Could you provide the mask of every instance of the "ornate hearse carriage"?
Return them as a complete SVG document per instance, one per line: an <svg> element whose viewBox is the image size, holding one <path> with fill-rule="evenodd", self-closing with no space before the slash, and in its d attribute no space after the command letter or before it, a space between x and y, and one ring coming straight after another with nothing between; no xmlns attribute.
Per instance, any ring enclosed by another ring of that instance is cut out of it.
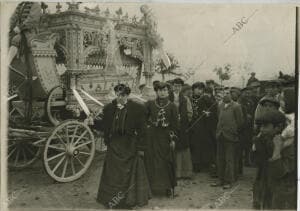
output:
<svg viewBox="0 0 300 211"><path fill-rule="evenodd" d="M142 18L138 21L136 17L130 19L127 14L123 15L121 7L113 16L107 9L102 13L98 6L92 9L85 7L85 12L79 11L79 3L68 3L67 11L61 11L61 4L56 5L57 10L55 14L43 13L37 35L30 40L30 50L24 62L16 57L9 67L10 71L9 88L10 88L9 107L8 142L8 154L7 158L9 167L18 168L23 168L28 166L38 159L41 153L46 171L54 180L61 182L69 182L80 178L90 166L95 153L96 140L101 141L101 135L93 130L91 126L94 119L98 118L104 105L113 98L112 88L118 83L127 83L134 91L139 84L141 77L145 77L146 84L150 85L153 72L153 65L152 52L158 37L153 20L149 15L147 6L141 6Z"/></svg>

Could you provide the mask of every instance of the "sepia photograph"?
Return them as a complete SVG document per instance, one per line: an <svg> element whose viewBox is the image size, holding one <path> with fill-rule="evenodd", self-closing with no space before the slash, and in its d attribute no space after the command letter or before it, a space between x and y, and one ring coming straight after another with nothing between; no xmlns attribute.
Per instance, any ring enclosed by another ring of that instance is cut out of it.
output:
<svg viewBox="0 0 300 211"><path fill-rule="evenodd" d="M298 147L297 140L299 57L299 3L275 3L270 1L261 3L186 1L74 1L63 2L47 1L4 1L0 2L1 72L1 122L1 210L25 210L32 211L55 210L203 210L297 210L298 171L297 162Z"/></svg>

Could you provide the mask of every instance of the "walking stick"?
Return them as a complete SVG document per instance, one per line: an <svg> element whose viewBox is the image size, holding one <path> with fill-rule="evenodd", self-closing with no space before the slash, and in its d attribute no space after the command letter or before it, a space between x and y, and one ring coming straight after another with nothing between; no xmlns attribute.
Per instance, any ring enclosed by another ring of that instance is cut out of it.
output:
<svg viewBox="0 0 300 211"><path fill-rule="evenodd" d="M175 146L174 148L170 146L171 165L172 171L174 178L172 182L171 195L173 200L175 197L175 191L176 175L176 170L175 170L176 168L174 164L176 162L175 157ZM177 138L178 138L174 132L175 131L171 131L170 130L169 135L171 139L171 141L174 141L175 145L176 143L177 142L172 139Z"/></svg>

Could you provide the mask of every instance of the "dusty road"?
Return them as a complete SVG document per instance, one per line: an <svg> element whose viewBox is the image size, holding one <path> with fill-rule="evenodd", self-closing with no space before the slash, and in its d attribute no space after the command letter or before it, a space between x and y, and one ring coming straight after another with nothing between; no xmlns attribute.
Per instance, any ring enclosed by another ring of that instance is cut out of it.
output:
<svg viewBox="0 0 300 211"><path fill-rule="evenodd" d="M79 210L88 209L100 209L105 208L95 200L99 183L99 180L102 169L104 156L98 153L94 159L92 165L84 176L75 182L69 183L56 183L47 175L43 168L42 161L39 161L29 168L21 171L9 171L9 191L8 189L10 210L39 210L44 209L59 210L75 208ZM149 203L145 208L148 209L199 209L199 208L212 209L216 208L223 209L251 209L251 204L252 194L251 190L255 172L255 168L246 168L243 175L238 182L234 185L233 189L224 191L222 188L214 188L209 186L214 180L209 177L206 173L197 173L192 181L180 181L176 188L176 192L179 196L174 199L162 198L152 198Z"/></svg>

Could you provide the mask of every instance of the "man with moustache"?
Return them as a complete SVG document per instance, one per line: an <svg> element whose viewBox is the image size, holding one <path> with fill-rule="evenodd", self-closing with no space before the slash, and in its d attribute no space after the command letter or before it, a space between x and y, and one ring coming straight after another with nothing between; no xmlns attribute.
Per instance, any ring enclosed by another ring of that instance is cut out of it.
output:
<svg viewBox="0 0 300 211"><path fill-rule="evenodd" d="M231 97L230 90L226 89L224 94L223 101L220 105L218 109L218 121L216 133L217 143L217 163L218 177L219 181L213 184L214 187L223 186L223 189L227 189L231 188L233 183L235 180L236 150L238 146L239 142L239 131L243 123L241 106L234 102Z"/></svg>

